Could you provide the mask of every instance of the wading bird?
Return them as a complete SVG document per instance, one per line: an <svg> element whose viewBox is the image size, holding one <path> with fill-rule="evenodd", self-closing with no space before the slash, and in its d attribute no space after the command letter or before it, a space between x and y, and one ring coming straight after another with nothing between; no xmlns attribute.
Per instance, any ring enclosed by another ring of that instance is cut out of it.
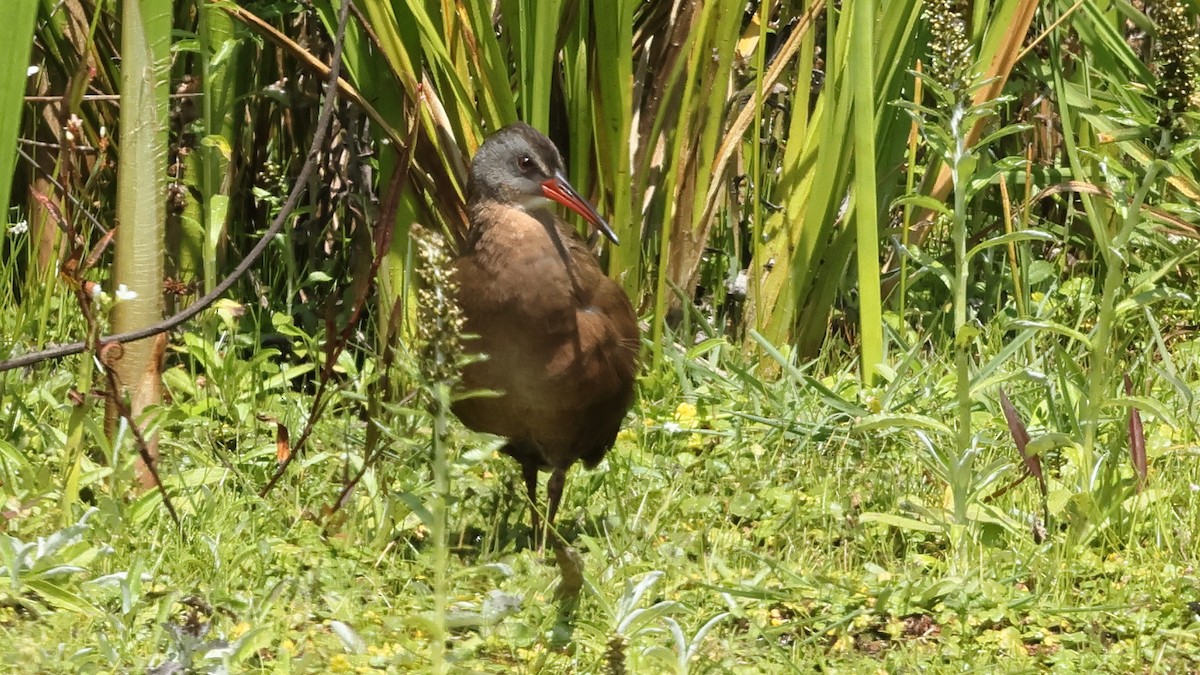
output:
<svg viewBox="0 0 1200 675"><path fill-rule="evenodd" d="M467 390L490 389L500 396L463 398L452 406L455 413L468 428L508 438L502 451L520 463L532 513L533 537L540 536L537 491L539 471L548 471L546 520L552 525L561 499L568 469L578 460L593 468L612 446L623 419L632 402L640 336L635 310L619 285L603 273L593 254L572 228L552 211L555 201L574 211L616 245L617 238L603 218L567 181L560 153L547 137L526 124L516 122L487 137L472 160L468 185L469 239L455 264L466 333L479 336L465 347L488 357L463 368L462 381Z"/></svg>

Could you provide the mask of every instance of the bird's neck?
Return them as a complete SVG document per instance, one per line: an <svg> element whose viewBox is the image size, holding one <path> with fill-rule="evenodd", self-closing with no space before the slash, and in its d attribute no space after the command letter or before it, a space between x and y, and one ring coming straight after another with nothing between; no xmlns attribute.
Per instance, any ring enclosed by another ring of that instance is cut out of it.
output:
<svg viewBox="0 0 1200 675"><path fill-rule="evenodd" d="M472 224L468 237L468 246L473 246L489 232L497 228L512 229L532 225L532 222L506 217L506 213L516 210L528 216L548 234L557 230L558 237L572 238L576 236L572 229L552 212L552 202L542 199L525 204L507 204L488 199L471 200L467 206L468 222Z"/></svg>
<svg viewBox="0 0 1200 675"><path fill-rule="evenodd" d="M500 275L511 269L515 260L542 260L553 257L561 261L563 271L578 296L582 287L579 275L598 268L594 259L572 228L547 209L526 210L517 206L490 201L468 203L468 212L472 225L464 255L491 274Z"/></svg>

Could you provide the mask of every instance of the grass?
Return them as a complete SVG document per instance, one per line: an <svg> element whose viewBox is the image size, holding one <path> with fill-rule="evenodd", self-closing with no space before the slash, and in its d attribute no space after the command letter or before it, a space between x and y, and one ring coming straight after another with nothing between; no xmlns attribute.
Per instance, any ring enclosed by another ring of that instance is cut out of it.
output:
<svg viewBox="0 0 1200 675"><path fill-rule="evenodd" d="M1162 407L1179 412L1174 429L1146 415L1151 474L1145 499L1131 499L1088 545L1072 542L1070 501L1054 504L1046 540L1038 544L1028 526L1041 507L1034 481L1027 481L988 503L1021 525L1015 529L978 513L967 564L959 566L953 541L922 512L950 507L948 491L901 422L872 427L829 406L835 391L854 407L859 384L831 358L804 366L829 392L788 379L762 382L731 346L715 340L690 353L668 341L663 365L641 377L640 398L614 450L598 470L571 473L560 523L585 560L585 587L576 609L555 599L558 568L524 544L528 534L517 466L496 452L498 441L451 427L447 663L454 672L617 672L671 672L956 671L968 668L1182 672L1195 667L1196 526L1198 473L1194 457L1195 410L1163 391ZM422 514L435 495L427 461L429 428L394 429L390 456L368 473L344 510L324 518L344 462L355 465L365 424L347 413L358 404L350 394L318 426L316 441L290 481L263 499L255 494L270 469L273 433L253 416L227 417L236 400L189 417L197 399L177 389L158 426L171 469L164 473L185 526L176 533L153 493L134 499L85 459L84 501L72 510L72 520L95 507L75 541L60 549L43 546L1 591L5 662L37 663L41 672L139 671L171 661L215 673L220 665L247 672L394 672L428 668L435 615L435 548ZM46 441L41 466L4 477L6 486L42 484L44 492L8 496L5 562L13 571L11 550L61 529L54 482L62 461ZM879 389L874 403L896 419L951 419L953 405L951 365L936 357L917 363L906 376ZM62 401L70 380L59 377L19 391L10 380L0 398L6 410L25 410L16 427L27 430L35 419L52 426L71 412ZM972 411L981 459L1021 466L994 397L984 395ZM266 414L287 416L306 396L287 387L263 390L244 403ZM1014 386L1010 394L1035 431L1048 423L1037 386ZM1050 473L1051 486L1071 484L1072 451L1066 450ZM33 457L37 435L10 435L0 448ZM224 372L240 378L238 367L270 370L230 356ZM221 371L213 369L208 391L219 391ZM1194 366L1182 365L1184 381L1195 380ZM128 460L116 473L132 476Z"/></svg>
<svg viewBox="0 0 1200 675"><path fill-rule="evenodd" d="M1056 7L1023 0L974 3L953 41L958 2L811 4L635 4L504 2L498 31L491 3L362 2L348 30L339 145L323 153L324 185L244 285L169 340L162 401L141 420L162 451L162 475L183 526L174 526L157 491L134 491L136 446L126 425L104 423L101 365L79 358L0 375L0 659L43 672L910 672L1013 671L1184 672L1200 670L1197 421L1195 118L1189 85L1165 99L1163 46L1194 68L1195 19L1186 11L1149 18L1132 5ZM411 347L418 309L442 309L415 292L410 225L456 233L465 160L487 131L520 115L543 123L567 153L571 176L611 215L625 243L605 260L645 313L639 396L614 449L596 471L572 471L558 525L583 560L583 592L564 601L555 559L532 549L519 468L498 453L499 442L426 410L453 373L431 374ZM200 75L202 120L171 131L174 149L193 143L176 206L192 240L166 257L179 267L173 286L210 287L279 207L314 119L337 2L246 7L204 1L181 15L172 76ZM0 240L0 343L15 352L80 338L87 313L107 328L114 297L98 302L71 284L116 285L99 226L113 221L116 106L73 100L82 119L54 156L48 140L19 164L13 203ZM27 80L53 94L111 91L121 63L110 23L97 17L87 47L99 69L82 81L61 31L71 17L55 10L35 27L41 73ZM389 218L397 224L377 291L361 314L348 308L365 290ZM63 140L27 103L19 137ZM275 489L261 493L283 457L296 456ZM62 227L71 250L62 250L41 226ZM5 69L10 97L25 66ZM1136 448L1145 443L1149 472L1140 476Z"/></svg>

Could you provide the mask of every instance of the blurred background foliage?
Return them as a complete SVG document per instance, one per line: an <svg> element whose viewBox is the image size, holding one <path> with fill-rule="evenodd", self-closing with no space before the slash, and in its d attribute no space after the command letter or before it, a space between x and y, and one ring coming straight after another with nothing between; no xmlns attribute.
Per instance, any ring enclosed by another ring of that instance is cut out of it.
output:
<svg viewBox="0 0 1200 675"><path fill-rule="evenodd" d="M908 244L937 261L949 253L946 224L934 207L951 193L950 171L927 147L898 101L913 101L918 89L912 73L930 60L931 30L918 2L883 2L856 35L840 4L713 1L357 2L348 28L343 90L336 131L313 181L309 208L238 292L237 300L284 311L314 330L371 268L371 229L379 215L379 195L399 172L399 201L375 310L360 316L361 327L381 346L396 329L389 317L408 317L408 227L415 222L462 239L465 165L486 133L521 118L546 131L561 147L572 177L610 218L625 245L603 252L609 272L624 284L650 323L652 351L660 354L664 325L743 340L750 329L809 358L830 338L879 362L885 347L879 325L941 331L938 288L909 271ZM1089 221L1102 224L1112 192L1103 171L1144 169L1156 155L1145 131L1158 117L1150 62L1154 23L1139 5L1000 0L963 5L966 44L950 58L985 83L972 94L977 102L1000 100L995 114L963 131L969 147L985 134L1021 126L979 155L975 175L989 184L971 204L969 234L975 243L1010 227L1044 229L1054 239L992 257L971 272L993 312L1023 306L1052 280L1093 269L1095 232L1078 228L1084 203ZM172 50L166 282L171 306L179 307L217 283L261 232L298 165L313 124L338 3L176 2ZM67 228L89 248L113 219L119 12L117 3L72 1L42 5L34 32L34 50L20 129L9 222L28 222L29 235L6 240L6 259L30 272L13 277L11 299L42 299L62 255ZM1195 158L1181 152L1163 185L1154 187L1158 241L1194 234ZM856 260L856 246L872 232L877 259ZM43 323L22 345L29 349L49 338ZM855 164L858 153L874 154L867 177ZM862 293L864 268L884 291ZM45 302L14 302L18 312L44 311ZM866 103L872 108L859 126L852 115ZM74 114L80 135L63 143Z"/></svg>
<svg viewBox="0 0 1200 675"><path fill-rule="evenodd" d="M605 213L623 244L598 250L605 267L631 295L647 330L641 401L606 481L586 473L579 494L608 490L584 515L596 522L640 522L620 497L623 484L654 491L679 519L708 518L731 542L755 531L768 562L813 554L791 518L810 523L834 550L855 537L850 521L877 528L856 561L911 556L951 576L927 582L923 566L899 598L882 568L866 575L879 595L830 608L847 627L873 603L932 614L983 549L1016 579L1038 574L1004 556L1016 545L1036 560L1049 536L1069 575L1074 544L1137 554L1195 556L1195 447L1198 180L1196 0L796 0L356 0L350 10L334 124L301 207L229 296L171 338L160 373L167 395L146 424L161 431L175 494L219 493L184 510L225 525L220 498L246 506L285 456L317 437L295 480L326 504L326 524L349 502L367 525L354 532L377 551L400 541L397 566L418 559L428 496L428 423L408 394L422 382L414 353L413 226L463 240L466 166L485 135L519 118L546 132L561 149L572 183ZM166 105L133 122L122 115L122 68L130 66L127 0L16 0L13 39L0 43L0 187L11 190L0 235L0 359L118 329L112 301L124 289L159 288L168 314L189 305L224 279L260 238L294 186L317 122L342 0L157 0L149 44L169 44L169 55L142 70L147 87L166 83ZM96 502L102 517L152 529L156 492L124 501L125 427L102 429L89 413L93 360L83 358L0 376L0 457L15 529L84 531ZM513 542L485 450L468 450L450 460L463 495L453 514L459 540L491 554ZM122 235L155 247L164 267L118 265ZM141 135L168 139L140 150L159 179L117 175ZM88 601L44 582L37 597L85 613ZM129 198L166 206L160 223L118 209ZM963 602L1007 603L1011 579ZM826 625L806 615L794 636L819 641ZM634 605L658 576L626 587ZM779 599L764 621L796 617ZM594 655L613 637L597 627ZM123 593L144 561L132 559ZM736 549L747 570L762 561ZM1083 602L1066 589L1052 602ZM31 558L29 579L46 582Z"/></svg>

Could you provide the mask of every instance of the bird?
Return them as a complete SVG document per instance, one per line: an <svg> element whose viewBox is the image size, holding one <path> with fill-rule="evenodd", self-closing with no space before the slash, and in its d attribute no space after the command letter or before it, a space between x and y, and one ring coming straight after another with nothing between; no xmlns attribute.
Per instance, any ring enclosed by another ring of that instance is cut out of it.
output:
<svg viewBox="0 0 1200 675"><path fill-rule="evenodd" d="M461 384L464 391L493 390L497 395L459 397L452 405L453 412L470 429L507 438L500 451L519 462L530 506L533 540L539 537L538 488L539 471L548 471L546 524L552 526L563 495L567 472L578 461L593 469L612 447L633 400L641 337L635 309L621 286L603 272L589 246L552 210L557 202L573 211L615 245L620 241L603 217L568 182L560 153L551 140L528 124L517 122L499 129L485 139L472 159L467 186L468 236L453 266L466 335L478 336L464 345L464 351L484 356L461 369Z"/></svg>

